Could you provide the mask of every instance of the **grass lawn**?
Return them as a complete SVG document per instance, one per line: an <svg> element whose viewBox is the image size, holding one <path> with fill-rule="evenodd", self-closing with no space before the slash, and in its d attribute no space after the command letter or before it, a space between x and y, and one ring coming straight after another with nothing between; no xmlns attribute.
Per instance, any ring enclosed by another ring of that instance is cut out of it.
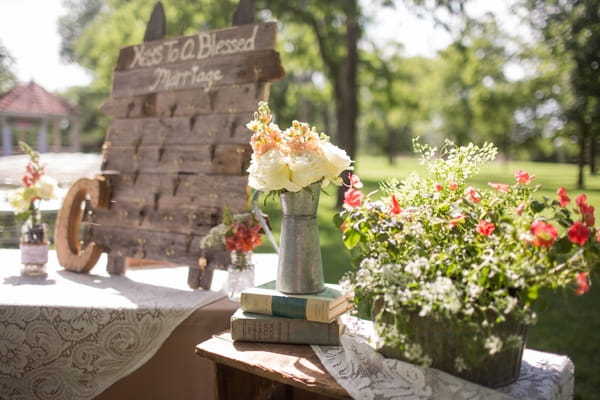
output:
<svg viewBox="0 0 600 400"><path fill-rule="evenodd" d="M575 399L600 399L600 376L598 370L600 362L600 282L597 278L593 283L591 291L582 297L564 291L556 292L546 291L542 293L538 323L529 330L527 346L533 349L567 355L572 359L575 365ZM554 198L558 187L565 186L572 200L580 193L587 193L589 204L596 206L596 210L600 210L600 176L585 176L585 190L576 190L577 169L576 165L523 162L498 162L489 165L472 181L474 186L484 187L490 181L513 184L514 180L514 172L521 169L537 176L535 182L543 186L538 194ZM350 257L342 242L340 233L333 223L333 216L338 212L334 209L335 199L335 187L329 186L329 195L322 192L319 211L320 240L324 265L324 273L326 282L337 282L350 267ZM394 165L389 165L384 157L358 157L356 164L356 171L365 185L364 193L377 189L380 181L389 178L403 178L413 171L425 171L414 158L399 158ZM269 200L263 208L270 218L274 234L278 241L281 216L278 200ZM273 252L265 236L265 244L255 250L259 252ZM596 213L597 217L600 224L600 214Z"/></svg>

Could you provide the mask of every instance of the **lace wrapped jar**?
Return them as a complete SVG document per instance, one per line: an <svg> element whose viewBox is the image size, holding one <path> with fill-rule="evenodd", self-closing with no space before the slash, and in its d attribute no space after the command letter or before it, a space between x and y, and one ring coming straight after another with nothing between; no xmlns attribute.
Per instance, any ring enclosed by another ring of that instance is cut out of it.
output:
<svg viewBox="0 0 600 400"><path fill-rule="evenodd" d="M242 291L247 288L253 287L255 283L255 274L254 265L252 259L253 251L231 251L230 255L231 260L228 266L228 271L227 290L230 299L238 302Z"/></svg>
<svg viewBox="0 0 600 400"><path fill-rule="evenodd" d="M48 260L49 244L47 237L47 233L48 229L47 224L42 223L41 212L37 208L22 226L20 240L22 271L22 275L35 276L45 276L47 273L46 268Z"/></svg>

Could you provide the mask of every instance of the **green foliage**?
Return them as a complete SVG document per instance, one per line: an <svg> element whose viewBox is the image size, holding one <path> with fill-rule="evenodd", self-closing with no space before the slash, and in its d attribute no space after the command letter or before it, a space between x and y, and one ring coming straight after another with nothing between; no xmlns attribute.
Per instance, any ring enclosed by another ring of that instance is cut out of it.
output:
<svg viewBox="0 0 600 400"><path fill-rule="evenodd" d="M395 310L407 311L395 316L402 326L409 326L412 313L451 323L459 321L474 330L473 344L475 353L455 362L474 368L479 360L475 355L493 354L510 344L493 333L495 327L507 320L518 321L528 325L535 321L534 303L541 287L553 288L574 285L577 276L580 291L585 292L587 287L579 281L598 263L600 252L593 211L583 196L578 197L572 211L564 192L554 201L534 198L538 187L531 181L535 178L523 171L516 171L514 184L490 183L491 189L477 189L470 185L470 178L496 156L496 148L490 144L458 147L447 141L440 150L415 142L415 152L427 166L428 174L425 178L413 173L402 181L391 181L383 185L380 200L368 195L362 202L348 201L342 213L344 243L351 251L356 269L349 274L346 283L359 303L380 304L384 315ZM379 331L384 343L400 350L407 359L427 365L433 361L421 352L413 352L415 345L407 331ZM349 192L358 190L353 186Z"/></svg>
<svg viewBox="0 0 600 400"><path fill-rule="evenodd" d="M561 354L568 355L575 364L575 399L593 399L600 384L600 379L596 373L598 347L597 334L600 324L596 310L600 307L600 280L592 276L592 288L585 296L577 296L570 290L543 290L539 292L538 311L539 316L537 324L529 329L527 348ZM483 167L480 173L472 177L473 186L480 188L487 188L487 181L504 182L512 180L514 172L519 169L536 172L536 183L542 186L537 192L540 196L555 197L555 187L564 186L574 198L583 192L575 188L573 177L577 175L577 165L565 164L516 161L496 161ZM350 254L345 248L339 228L340 223L333 222L338 214L333 196L323 195L320 200L319 217L320 240L324 266L325 282L338 282L351 267ZM412 172L423 174L427 171L414 157L397 157L394 165L390 165L384 157L359 156L355 163L364 185L363 192L368 193L378 189L380 181L394 178L400 180L405 178ZM281 222L281 209L278 201L272 199L266 203L263 210L268 214L273 233L278 241ZM589 203L600 209L600 177L587 175ZM273 252L273 249L266 239L256 252Z"/></svg>

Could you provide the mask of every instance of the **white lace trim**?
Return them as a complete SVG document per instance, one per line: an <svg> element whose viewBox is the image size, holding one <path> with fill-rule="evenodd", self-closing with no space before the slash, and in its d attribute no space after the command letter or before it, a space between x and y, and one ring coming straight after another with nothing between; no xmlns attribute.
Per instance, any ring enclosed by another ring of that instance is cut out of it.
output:
<svg viewBox="0 0 600 400"><path fill-rule="evenodd" d="M187 267L128 271L126 276L109 276L98 267L99 274L80 274L50 267L47 277L34 277L20 276L18 262L13 265L3 265L0 271L0 397L13 400L28 399L92 399L118 380L136 370L152 357L175 328L196 309L225 296L225 292L194 290L187 287Z"/></svg>
<svg viewBox="0 0 600 400"><path fill-rule="evenodd" d="M491 400L538 399L549 400L572 399L574 390L574 366L568 357L526 349L524 353L520 376L517 382L495 390L481 386L432 368L423 368L398 360L385 358L375 351L369 341L373 331L371 322L360 320L345 315L346 331L341 337L341 346L311 346L326 369L347 392L355 399L373 400L438 399Z"/></svg>

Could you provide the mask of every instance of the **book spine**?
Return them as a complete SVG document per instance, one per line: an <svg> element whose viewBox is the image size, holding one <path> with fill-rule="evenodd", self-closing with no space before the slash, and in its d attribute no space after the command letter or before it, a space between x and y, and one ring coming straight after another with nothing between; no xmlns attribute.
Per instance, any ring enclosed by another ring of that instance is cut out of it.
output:
<svg viewBox="0 0 600 400"><path fill-rule="evenodd" d="M289 318L302 319L311 321L329 323L330 321L329 315L328 302L315 299L308 299L296 297L275 296L247 293L241 293L240 306L246 312L270 315Z"/></svg>
<svg viewBox="0 0 600 400"><path fill-rule="evenodd" d="M231 335L233 340L259 342L326 345L340 345L339 339L340 329L337 321L330 323L321 323L297 319L275 318L262 318L258 319L250 318L235 318L231 320Z"/></svg>

